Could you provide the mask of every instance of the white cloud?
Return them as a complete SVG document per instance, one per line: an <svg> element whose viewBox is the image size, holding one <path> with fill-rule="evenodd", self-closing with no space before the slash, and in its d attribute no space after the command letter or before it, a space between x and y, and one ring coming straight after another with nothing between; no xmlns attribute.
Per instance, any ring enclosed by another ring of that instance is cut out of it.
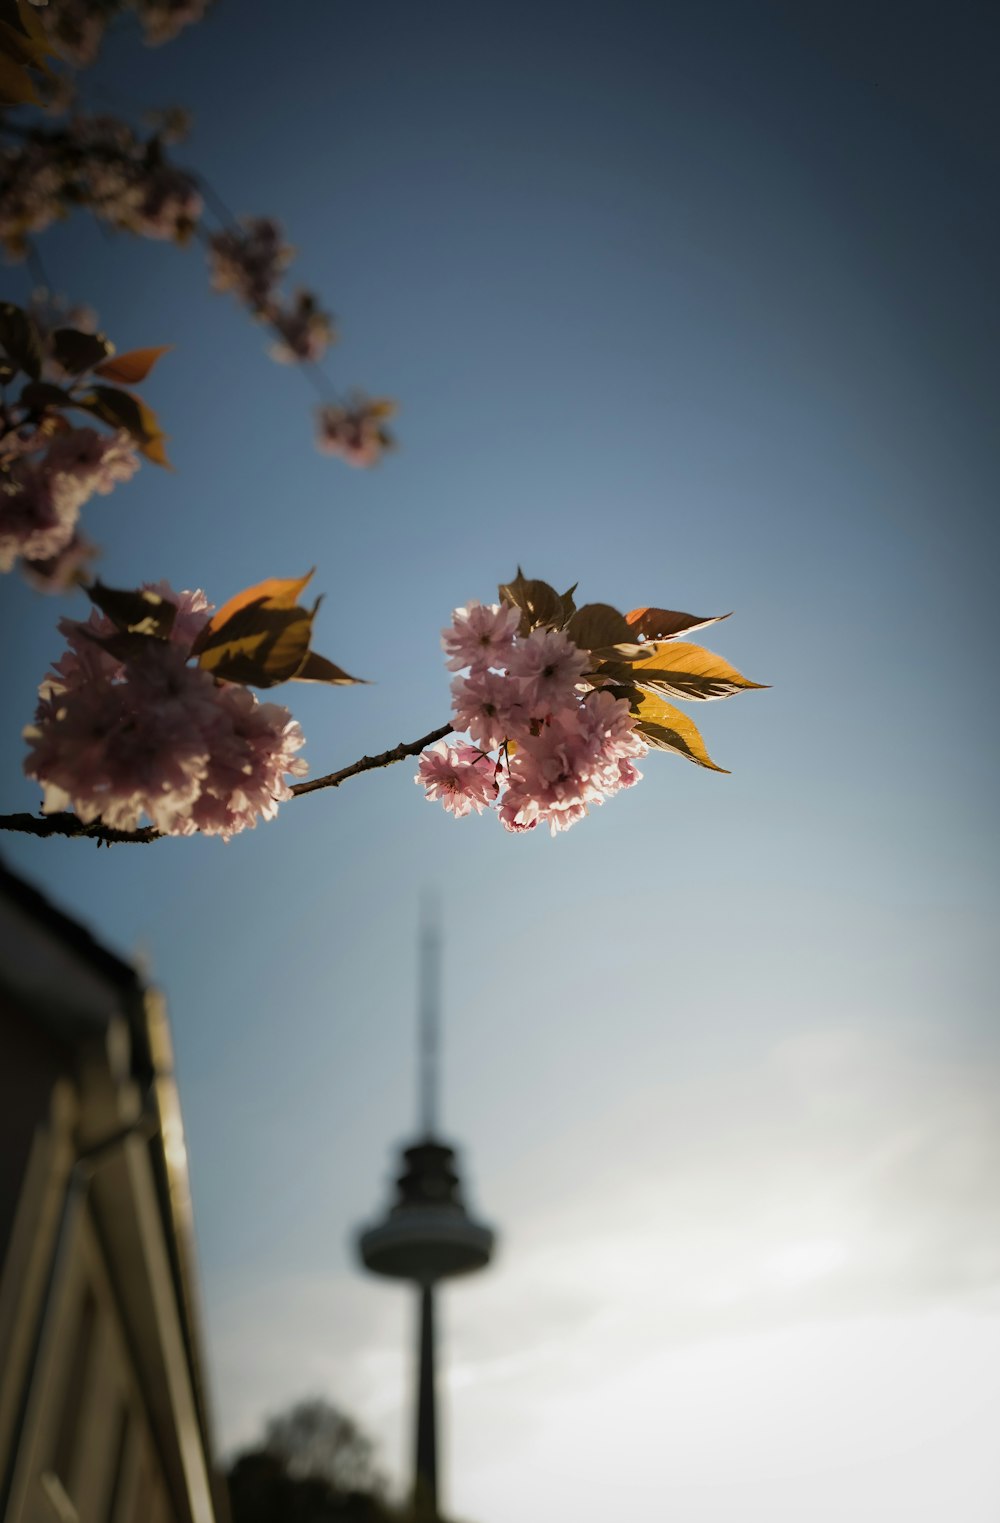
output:
<svg viewBox="0 0 1000 1523"><path fill-rule="evenodd" d="M448 1422L454 1456L454 1506L479 1523L548 1523L556 1517L599 1523L629 1507L655 1521L668 1504L682 1523L825 1522L879 1523L905 1513L909 1523L987 1523L1000 1507L1000 1471L976 1409L1000 1397L1000 1219L995 1207L1000 1151L996 1072L906 1053L845 1029L783 1044L754 1070L654 1088L595 1118L593 1134L565 1139L526 1171L497 1178L504 1251L494 1271L445 1291ZM383 1439L392 1462L407 1455L412 1307L403 1292L356 1278L294 1278L211 1289L210 1325L227 1438L249 1438L263 1414L302 1394L322 1390L354 1412ZM970 1476L993 1512L973 1498Z"/></svg>

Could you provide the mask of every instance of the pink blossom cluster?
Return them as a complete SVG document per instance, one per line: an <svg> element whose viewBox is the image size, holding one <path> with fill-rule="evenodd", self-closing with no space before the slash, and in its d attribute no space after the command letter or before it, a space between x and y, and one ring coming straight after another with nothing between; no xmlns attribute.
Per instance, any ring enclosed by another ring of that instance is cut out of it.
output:
<svg viewBox="0 0 1000 1523"><path fill-rule="evenodd" d="M144 32L144 39L150 46L173 40L185 26L201 21L208 7L209 0L132 0L129 5L120 0L46 0L46 4L36 6L38 16L59 54L75 68L86 67L96 59L107 28L117 15L129 8L137 13Z"/></svg>
<svg viewBox="0 0 1000 1523"><path fill-rule="evenodd" d="M385 452L393 447L394 439L384 422L394 411L394 404L384 399L368 399L356 395L347 406L327 404L318 409L316 443L322 453L338 456L352 466L366 468L376 464Z"/></svg>
<svg viewBox="0 0 1000 1523"><path fill-rule="evenodd" d="M35 720L24 732L30 750L23 770L44 786L44 813L72 809L87 824L98 820L114 829L135 830L145 816L160 832L173 835L210 834L228 838L276 815L279 802L292 796L287 776L302 776L307 764L295 754L305 742L300 727L282 705L259 701L247 687L217 681L206 671L189 663L192 643L212 612L202 592L175 592L164 582L148 589L178 608L169 638L117 636L111 620L94 612L88 621L60 620L69 647L41 684Z"/></svg>
<svg viewBox="0 0 1000 1523"><path fill-rule="evenodd" d="M185 28L202 20L212 0L132 0L132 8L136 10L144 31L144 40L151 46L157 46L172 40Z"/></svg>
<svg viewBox="0 0 1000 1523"><path fill-rule="evenodd" d="M37 8L38 18L58 54L76 68L85 67L94 62L99 52L106 28L113 12L111 8L85 0L48 0L47 4Z"/></svg>
<svg viewBox="0 0 1000 1523"><path fill-rule="evenodd" d="M76 531L81 507L95 494L108 495L118 483L131 479L140 464L129 435L122 429L108 435L87 427L66 429L51 436L42 428L15 430L0 446L0 571L9 572L19 558L28 565L42 563L34 582L51 590L63 590L89 551Z"/></svg>
<svg viewBox="0 0 1000 1523"><path fill-rule="evenodd" d="M423 752L416 779L430 800L439 801L458 818L496 803L501 822L508 831L523 832L547 823L552 834L571 827L594 805L640 780L633 760L647 752L626 699L592 687L586 677L592 658L563 631L539 626L526 635L519 634L520 611L504 604L484 605L474 601L454 612L452 624L441 633L448 667L459 674L452 682L454 729L468 734L472 744L436 745Z"/></svg>
<svg viewBox="0 0 1000 1523"><path fill-rule="evenodd" d="M0 239L11 259L24 258L29 236L42 230L80 204L113 226L142 236L182 243L189 239L203 211L202 198L194 177L165 161L158 136L143 140L128 123L114 117L78 115L57 130L35 129L27 142L6 148L0 156Z"/></svg>
<svg viewBox="0 0 1000 1523"><path fill-rule="evenodd" d="M248 218L238 226L226 228L209 238L209 259L213 289L232 292L255 317L276 329L279 341L270 348L271 356L284 364L319 360L336 337L331 317L320 308L314 295L306 290L298 290L289 302L278 292L278 283L295 255L295 249L286 242L280 224L272 218Z"/></svg>
<svg viewBox="0 0 1000 1523"><path fill-rule="evenodd" d="M295 255L295 249L285 241L281 226L274 218L245 218L239 226L226 228L209 238L209 255L212 287L218 291L231 291L256 315L266 314L273 299L274 288Z"/></svg>

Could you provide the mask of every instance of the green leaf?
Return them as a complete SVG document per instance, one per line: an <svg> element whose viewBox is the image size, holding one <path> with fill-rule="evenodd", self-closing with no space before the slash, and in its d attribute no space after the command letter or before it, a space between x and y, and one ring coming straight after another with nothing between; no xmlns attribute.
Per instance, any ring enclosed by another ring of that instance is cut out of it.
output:
<svg viewBox="0 0 1000 1523"><path fill-rule="evenodd" d="M610 605L596 603L583 606L574 613L567 624L566 632L579 648L588 650L610 646L620 641L630 639L631 632L622 614Z"/></svg>
<svg viewBox="0 0 1000 1523"><path fill-rule="evenodd" d="M632 680L639 685L676 698L702 701L729 697L739 692L766 686L749 680L722 658L697 645L670 641L650 644L642 649L644 654L631 662Z"/></svg>
<svg viewBox="0 0 1000 1523"><path fill-rule="evenodd" d="M33 380L39 380L43 359L43 353L39 332L33 319L22 309L10 303L1 303L0 308L0 342L10 362Z"/></svg>
<svg viewBox="0 0 1000 1523"><path fill-rule="evenodd" d="M176 605L158 593L149 589L123 590L110 588L98 581L86 589L91 601L112 620L117 630L124 634L167 638L172 630L177 611Z"/></svg>
<svg viewBox="0 0 1000 1523"><path fill-rule="evenodd" d="M104 336L70 328L59 328L52 335L51 340L55 361L68 373L76 375L93 368L113 352L113 346Z"/></svg>
<svg viewBox="0 0 1000 1523"><path fill-rule="evenodd" d="M648 641L669 640L728 618L731 614L703 617L680 612L650 607L640 607L630 611L624 616L630 628L633 641L641 638Z"/></svg>
<svg viewBox="0 0 1000 1523"><path fill-rule="evenodd" d="M333 685L354 685L364 683L364 679L356 679L330 661L314 652L310 651L307 655L304 663L292 680L323 683Z"/></svg>
<svg viewBox="0 0 1000 1523"><path fill-rule="evenodd" d="M686 714L665 702L655 694L643 693L632 707L632 713L638 716L637 731L652 748L674 752L702 767L719 772L727 772L711 760L697 726Z"/></svg>
<svg viewBox="0 0 1000 1523"><path fill-rule="evenodd" d="M172 345L138 349L106 359L95 367L96 374L116 382L130 385L138 383L145 379L160 357L171 349Z"/></svg>

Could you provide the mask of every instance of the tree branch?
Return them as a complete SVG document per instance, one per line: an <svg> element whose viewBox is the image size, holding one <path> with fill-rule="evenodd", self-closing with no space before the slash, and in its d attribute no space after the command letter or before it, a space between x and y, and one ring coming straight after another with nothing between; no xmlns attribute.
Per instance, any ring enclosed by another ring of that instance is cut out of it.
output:
<svg viewBox="0 0 1000 1523"><path fill-rule="evenodd" d="M88 824L69 811L39 816L23 813L0 815L0 829L46 837L50 836L83 837L108 846L123 843L147 843L164 837L152 826L132 831L115 830L98 821ZM349 778L371 770L383 768L418 754L429 745L447 736L454 728L449 724L437 728L415 741L403 743L375 756L365 756L342 770L291 787L293 796L299 796L327 788L335 788Z"/></svg>
<svg viewBox="0 0 1000 1523"><path fill-rule="evenodd" d="M374 757L365 756L355 763L337 772L293 786L291 792L297 797L323 788L336 787L349 778L369 770L386 767L409 757L417 755L428 746L450 734L454 726L447 724L430 732L416 741L408 743L401 742L394 747Z"/></svg>

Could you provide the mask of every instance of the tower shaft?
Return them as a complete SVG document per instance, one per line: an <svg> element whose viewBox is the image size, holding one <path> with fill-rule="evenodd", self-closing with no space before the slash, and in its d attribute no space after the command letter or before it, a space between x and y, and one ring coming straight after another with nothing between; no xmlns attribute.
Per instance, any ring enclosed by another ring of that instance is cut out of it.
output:
<svg viewBox="0 0 1000 1523"><path fill-rule="evenodd" d="M436 1354L435 1335L434 1292L431 1283L420 1286L420 1341L417 1398L415 1480L414 1492L418 1519L438 1520L437 1467Z"/></svg>
<svg viewBox="0 0 1000 1523"><path fill-rule="evenodd" d="M419 1123L424 1136L434 1135L437 1124L439 1077L440 971L440 922L436 902L428 897L424 899L420 943L419 1053Z"/></svg>

